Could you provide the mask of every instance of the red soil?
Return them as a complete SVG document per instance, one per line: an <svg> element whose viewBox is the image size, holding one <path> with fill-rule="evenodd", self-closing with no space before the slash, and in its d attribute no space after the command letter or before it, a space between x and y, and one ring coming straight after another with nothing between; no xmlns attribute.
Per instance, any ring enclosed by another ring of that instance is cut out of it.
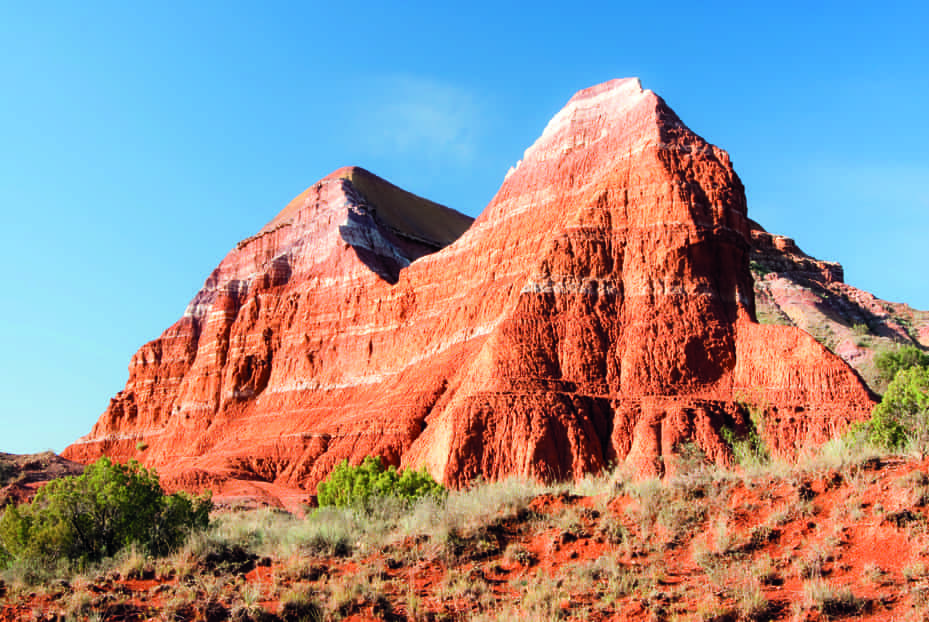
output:
<svg viewBox="0 0 929 622"><path fill-rule="evenodd" d="M700 518L682 533L673 518L642 519L656 498L646 493L619 493L614 496L584 497L546 494L535 498L521 514L471 534L461 534L465 545L458 551L441 550L414 538L365 557L306 559L321 570L311 579L288 579L283 559L247 571L238 586L260 586L259 604L271 614L279 612L281 595L291 588L307 589L326 610L333 587L359 581L378 587L327 611L327 617L349 620L404 619L466 619L481 611L491 617L513 610L526 619L539 619L531 586L550 591L549 615L580 620L696 619L697 612L706 619L736 619L742 610L744 619L819 620L842 618L868 620L922 619L929 601L929 461L887 460L852 468L797 471L785 476L764 475L713 485L666 487L654 509L682 517L695 508L703 508ZM120 596L122 608L103 615L104 620L158 619L173 589L186 582L195 586L197 580L109 578L98 579L85 588L96 596ZM0 620L52 619L66 594L15 592L8 588ZM808 600L810 578L820 578L834 590L848 586L854 597L853 609ZM607 575L577 570L608 561L641 583L625 593L610 592ZM750 585L758 587L769 605L752 618L738 604ZM180 612L177 619L203 619L203 611ZM619 539L610 525L621 525L626 531ZM767 571L759 568L769 558Z"/></svg>

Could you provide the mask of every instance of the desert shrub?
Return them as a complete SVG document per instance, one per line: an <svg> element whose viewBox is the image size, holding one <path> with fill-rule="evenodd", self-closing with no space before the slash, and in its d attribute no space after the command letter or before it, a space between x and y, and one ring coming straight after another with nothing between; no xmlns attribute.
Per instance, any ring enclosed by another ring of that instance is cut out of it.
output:
<svg viewBox="0 0 929 622"><path fill-rule="evenodd" d="M82 564L114 555L122 548L133 544L154 555L164 554L180 545L191 530L207 527L212 503L209 496L193 498L184 493L164 494L155 471L147 470L134 460L124 465L104 457L86 468L82 475L65 477L51 481L40 489L31 503L8 507L0 519L0 547L4 550L7 561L32 562L55 564L62 562L78 562Z"/></svg>
<svg viewBox="0 0 929 622"><path fill-rule="evenodd" d="M321 512L313 516L311 521L301 532L303 539L298 549L302 552L317 555L342 557L350 555L352 551L353 533L350 527L343 522L337 522L340 517L338 514L332 515L326 515Z"/></svg>
<svg viewBox="0 0 929 622"><path fill-rule="evenodd" d="M380 457L369 457L364 459L359 466L350 466L347 459L336 466L325 481L319 483L317 487L319 505L370 509L375 499L393 496L410 504L424 497L445 497L446 489L435 481L425 470L417 471L408 469L398 472L393 465L385 468Z"/></svg>
<svg viewBox="0 0 929 622"><path fill-rule="evenodd" d="M568 482L566 487L572 493L577 495L593 497L610 494L613 490L618 479L622 477L622 467L616 467L609 465L597 473L587 473L581 479Z"/></svg>
<svg viewBox="0 0 929 622"><path fill-rule="evenodd" d="M887 382L891 382L899 371L905 370L914 367L929 368L929 354L924 352L916 346L905 346L898 349L881 352L875 356L875 365L880 373L882 379Z"/></svg>
<svg viewBox="0 0 929 622"><path fill-rule="evenodd" d="M907 442L907 430L899 421L872 412L872 418L867 421L853 424L849 429L847 437L861 444L868 444L886 450L900 450L904 448Z"/></svg>
<svg viewBox="0 0 929 622"><path fill-rule="evenodd" d="M908 447L925 452L929 447L929 367L913 366L897 372L881 401L874 409L870 420L852 426L849 433L851 437L862 439L871 444L890 450L902 450Z"/></svg>
<svg viewBox="0 0 929 622"><path fill-rule="evenodd" d="M536 556L529 550L517 543L512 542L506 546L503 557L506 561L523 566L530 566L537 562Z"/></svg>
<svg viewBox="0 0 929 622"><path fill-rule="evenodd" d="M902 574L907 581L914 582L926 578L929 574L929 569L923 561L918 561L904 567L902 570Z"/></svg>
<svg viewBox="0 0 929 622"><path fill-rule="evenodd" d="M407 538L422 539L426 546L434 552L451 558L463 554L469 557L486 555L501 547L495 535L502 524L511 519L534 521L540 517L529 508L531 501L537 496L552 489L537 482L519 478L509 478L495 482L482 482L461 490L450 491L443 499L427 497L409 507L406 513L398 517L393 523L396 529L395 534L391 539L395 541Z"/></svg>
<svg viewBox="0 0 929 622"><path fill-rule="evenodd" d="M751 575L763 585L777 585L782 582L773 559L766 553L755 560L751 567Z"/></svg>
<svg viewBox="0 0 929 622"><path fill-rule="evenodd" d="M264 508L255 510L219 513L211 523L210 531L197 534L190 538L185 545L185 551L198 558L223 547L232 547L239 546L260 556L280 555L285 557L296 553L303 538L302 529L311 523L276 508Z"/></svg>
<svg viewBox="0 0 929 622"><path fill-rule="evenodd" d="M567 612L559 606L568 596L563 579L550 577L545 573L537 573L524 585L510 585L518 589L519 595L520 608L525 612L525 619L534 620L545 620L550 621L563 619L567 616Z"/></svg>
<svg viewBox="0 0 929 622"><path fill-rule="evenodd" d="M772 272L767 266L762 263L755 260L750 260L750 270L759 277L763 277Z"/></svg>
<svg viewBox="0 0 929 622"><path fill-rule="evenodd" d="M677 444L674 448L675 452L671 459L673 466L673 474L677 480L684 477L693 477L694 474L700 474L707 469L713 466L703 450L699 445L694 442L691 441Z"/></svg>

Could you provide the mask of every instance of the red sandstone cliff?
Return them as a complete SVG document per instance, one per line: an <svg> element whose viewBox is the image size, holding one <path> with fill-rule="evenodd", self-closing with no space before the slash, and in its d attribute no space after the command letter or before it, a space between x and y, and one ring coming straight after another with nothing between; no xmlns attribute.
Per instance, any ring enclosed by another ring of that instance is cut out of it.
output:
<svg viewBox="0 0 929 622"><path fill-rule="evenodd" d="M743 188L725 152L693 134L658 96L631 80L615 80L577 93L507 176L496 197L469 229L467 217L405 193L361 169L340 169L303 193L255 236L240 243L215 270L182 319L132 357L128 386L114 398L91 432L65 451L67 457L87 462L102 454L140 458L180 487L226 486L255 495L279 485L312 488L338 460L378 453L391 462L427 467L440 480L456 486L480 475L491 479L513 474L560 478L576 477L622 459L643 473L661 473L664 458L681 442L694 440L714 459L725 460L729 452L717 433L722 425L743 425L747 402L765 411L765 434L775 450L788 454L807 443L822 441L869 412L872 400L860 380L842 361L797 328L756 325L749 257L751 239Z"/></svg>

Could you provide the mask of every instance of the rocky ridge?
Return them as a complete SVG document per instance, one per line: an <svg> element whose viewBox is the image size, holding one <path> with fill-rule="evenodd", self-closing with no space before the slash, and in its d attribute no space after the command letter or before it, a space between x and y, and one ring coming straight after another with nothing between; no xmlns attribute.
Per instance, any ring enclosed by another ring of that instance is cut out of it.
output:
<svg viewBox="0 0 929 622"><path fill-rule="evenodd" d="M338 460L376 454L392 463L426 468L438 479L457 487L479 476L493 479L515 474L551 479L578 477L622 460L641 474L664 474L666 458L683 442L695 442L715 461L728 461L729 449L718 433L724 425L745 430L750 408L764 412L762 433L776 452L788 455L840 432L849 421L866 417L873 400L856 373L806 333L795 328L756 323L750 256L752 240L743 187L725 152L691 132L660 97L628 78L582 90L554 117L477 220L405 193L360 168L339 169L301 194L255 236L240 243L211 275L182 318L132 357L129 380L88 435L67 449L64 456L86 462L104 454L157 466L172 487L234 489L236 494L274 497L279 489L312 490Z"/></svg>
<svg viewBox="0 0 929 622"><path fill-rule="evenodd" d="M50 451L37 454L10 454L0 452L0 510L10 503L20 503L30 500L34 495L37 489L50 480L66 476L79 475L83 472L83 465L62 458Z"/></svg>
<svg viewBox="0 0 929 622"><path fill-rule="evenodd" d="M795 326L810 334L855 369L874 392L881 393L886 389L886 380L882 380L874 364L875 354L908 344L929 349L929 312L914 309L905 304L888 302L844 282L844 271L840 264L816 259L803 252L791 238L769 233L753 221L750 263L753 274L757 317L760 323Z"/></svg>

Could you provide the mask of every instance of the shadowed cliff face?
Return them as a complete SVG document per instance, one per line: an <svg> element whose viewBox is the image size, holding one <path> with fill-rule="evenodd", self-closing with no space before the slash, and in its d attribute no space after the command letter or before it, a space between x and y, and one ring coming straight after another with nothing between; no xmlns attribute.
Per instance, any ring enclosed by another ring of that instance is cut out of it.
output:
<svg viewBox="0 0 929 622"><path fill-rule="evenodd" d="M139 457L185 488L228 486L243 494L271 494L272 487L313 487L339 460L377 454L396 464L425 467L451 485L514 474L548 478L577 477L621 459L643 474L663 474L663 459L684 442L697 442L713 459L727 461L730 452L717 433L722 425L743 426L748 403L766 412L764 433L777 451L788 455L804 444L821 441L870 410L869 393L844 363L798 329L756 325L745 194L725 152L692 133L660 98L633 79L608 82L576 94L507 176L495 198L476 221L402 191L357 168L337 171L300 195L255 236L240 243L215 270L180 321L133 356L127 388L115 397L90 434L67 449L66 456L86 461L105 453L121 458ZM149 444L145 453L134 448L141 438Z"/></svg>

